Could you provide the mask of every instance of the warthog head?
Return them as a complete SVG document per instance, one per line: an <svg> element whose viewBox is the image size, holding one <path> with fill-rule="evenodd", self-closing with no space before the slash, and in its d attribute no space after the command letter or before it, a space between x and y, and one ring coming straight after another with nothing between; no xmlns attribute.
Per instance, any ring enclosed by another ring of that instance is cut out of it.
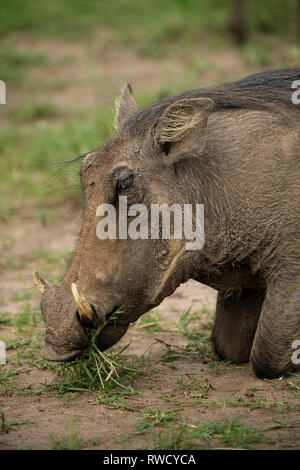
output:
<svg viewBox="0 0 300 470"><path fill-rule="evenodd" d="M152 204L178 204L195 203L195 188L190 188L189 179L193 171L191 161L205 148L207 119L214 102L208 98L191 98L176 100L160 105L160 112L156 111L155 104L150 106L148 111L138 109L131 93L131 87L126 85L117 104L116 135L104 148L85 155L80 172L85 203L83 213L81 232L71 264L59 286L49 287L36 271L34 277L36 285L43 294L41 304L42 312L46 325L45 345L42 355L48 360L63 361L75 359L89 343L85 327L97 328L106 323L98 338L98 345L103 351L116 343L125 333L130 323L136 321L139 316L160 303L164 297L171 294L180 283L191 277L187 267L188 254L185 249L185 240L172 237L140 239L121 237L119 233L119 223L120 196L127 196L128 209L135 204L143 204L147 209ZM116 213L116 238L101 239L97 234L97 227L101 218L97 208L104 204L114 206ZM114 322L107 321L118 308L122 311ZM196 202L201 203L200 193Z"/></svg>

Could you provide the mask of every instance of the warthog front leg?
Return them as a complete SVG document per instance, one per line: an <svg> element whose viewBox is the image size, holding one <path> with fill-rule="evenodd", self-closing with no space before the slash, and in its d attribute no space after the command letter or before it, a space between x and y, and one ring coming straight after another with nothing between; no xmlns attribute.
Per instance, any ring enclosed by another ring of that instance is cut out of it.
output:
<svg viewBox="0 0 300 470"><path fill-rule="evenodd" d="M279 281L275 282L268 286L265 300L263 305L256 332L250 359L255 373L260 378L274 378L285 375L297 366L293 363L294 341L300 340L300 281L299 277L289 283L287 277L282 276Z"/></svg>
<svg viewBox="0 0 300 470"><path fill-rule="evenodd" d="M228 293L220 292L218 294L215 318L212 334L212 344L217 355L220 359L227 360L237 363L241 363L248 362L250 355L258 321L265 295L265 290L243 289L241 291Z"/></svg>

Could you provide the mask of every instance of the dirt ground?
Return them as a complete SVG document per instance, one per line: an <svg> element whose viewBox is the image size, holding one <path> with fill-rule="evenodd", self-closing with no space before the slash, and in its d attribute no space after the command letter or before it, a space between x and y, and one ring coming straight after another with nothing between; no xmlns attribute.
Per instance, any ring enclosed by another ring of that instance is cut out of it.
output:
<svg viewBox="0 0 300 470"><path fill-rule="evenodd" d="M239 366L214 362L213 357L204 358L201 354L189 355L183 353L188 343L187 338L178 329L178 323L183 312L188 308L200 312L203 331L209 332L209 323L214 311L216 292L210 288L191 280L179 288L159 306L158 331L147 333L147 325L132 325L125 337L114 349L118 349L131 342L125 354L136 359L147 356L146 365L135 376L132 385L137 394L124 397L125 407L118 404L96 404L93 392L82 392L63 399L50 392L38 393L44 383L52 384L59 380L57 370L48 370L38 363L30 360L30 353L18 354L18 349L8 349L6 369L11 371L11 381L6 382L2 375L0 406L5 415L5 428L0 436L0 449L51 449L57 441L62 442L70 433L70 422L84 443L84 448L103 449L138 449L156 447L165 433L171 432L165 423L155 425L148 432L138 433L138 424L148 409L177 410L173 422L175 429L182 423L215 422L240 418L247 429L270 428L262 434L271 442L248 442L240 447L268 448L298 448L300 443L299 398L300 376L270 381L255 378L248 364ZM1 244L2 250L0 282L1 288L2 312L7 312L10 317L17 318L21 305L38 306L39 296L32 288L32 271L34 266L44 272L49 259L43 259L42 249L57 256L73 249L80 214L73 210L58 210L56 222L46 225L29 216L1 226ZM224 444L214 435L211 439L201 439L197 441L197 448L223 448L240 446ZM0 336L12 340L28 337L28 332L18 332L10 325L3 323ZM163 357L170 348L176 358L170 362ZM43 332L43 325L37 312L38 331ZM31 293L25 299L15 293ZM93 436L100 436L98 441L91 444ZM13 233L13 241L8 241Z"/></svg>
<svg viewBox="0 0 300 470"><path fill-rule="evenodd" d="M37 216L33 200L32 206L20 210L13 219L0 223L0 337L8 342L6 364L0 366L0 449L51 449L59 447L93 449L194 448L221 448L296 449L300 447L300 374L272 381L257 379L248 364L238 366L215 361L209 345L209 336L216 298L215 291L192 280L181 286L160 305L150 321L133 324L126 335L112 351L118 351L130 342L124 354L137 370L130 384L133 394L117 386L109 393L81 391L66 394L54 392L52 386L61 381L60 366L52 366L39 359L39 348L43 341L43 324L39 311L39 294L33 289L32 272L36 268L52 280L59 279L74 245L79 225L79 209L70 205L52 209L53 219L43 220ZM186 62L171 59L160 61L141 58L134 53L116 46L108 33L87 46L65 44L52 40L37 43L25 36L18 47L42 52L53 60L47 69L34 70L30 77L30 88L37 100L40 94L69 111L88 108L97 101L103 105L111 103L117 88L126 80L131 80L140 94L145 87L153 93L159 90L163 83L177 79L185 70ZM196 53L216 65L197 72L201 85L242 76L252 70L238 51L212 51L203 44ZM51 87L54 78L69 81L67 86ZM188 308L192 322L184 329L183 314ZM212 423L227 423L227 428L211 430ZM35 85L40 82L49 83L47 93ZM21 100L17 90L12 101ZM194 340L191 328L198 328ZM197 430L198 434L192 437L192 430ZM8 124L5 116L1 124ZM33 335L37 342L30 342Z"/></svg>

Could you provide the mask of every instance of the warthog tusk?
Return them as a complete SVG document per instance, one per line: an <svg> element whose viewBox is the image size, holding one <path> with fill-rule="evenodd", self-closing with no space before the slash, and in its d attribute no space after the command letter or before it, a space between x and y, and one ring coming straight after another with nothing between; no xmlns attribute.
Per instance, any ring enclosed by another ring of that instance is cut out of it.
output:
<svg viewBox="0 0 300 470"><path fill-rule="evenodd" d="M91 307L87 300L83 297L85 296L79 294L75 283L72 283L71 286L72 293L78 310L79 316L81 321L84 321L93 322L93 312Z"/></svg>
<svg viewBox="0 0 300 470"><path fill-rule="evenodd" d="M33 274L33 278L34 282L35 285L41 294L43 294L48 288L49 287L45 280L42 278L37 270L35 270Z"/></svg>

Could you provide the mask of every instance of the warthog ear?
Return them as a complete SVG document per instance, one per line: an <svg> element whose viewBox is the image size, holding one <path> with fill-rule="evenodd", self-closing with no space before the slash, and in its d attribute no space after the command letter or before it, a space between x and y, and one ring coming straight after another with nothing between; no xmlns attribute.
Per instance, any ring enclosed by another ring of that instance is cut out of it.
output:
<svg viewBox="0 0 300 470"><path fill-rule="evenodd" d="M127 83L123 88L120 94L115 102L115 128L117 132L121 129L126 120L138 110L138 107L133 97L132 93L132 89L131 85Z"/></svg>
<svg viewBox="0 0 300 470"><path fill-rule="evenodd" d="M166 157L165 159L170 165L184 155L190 156L199 154L205 146L207 134L207 120L210 112L214 105L213 99L205 98L192 98L190 99L183 99L173 103L165 110L156 123L155 132L155 138Z"/></svg>

